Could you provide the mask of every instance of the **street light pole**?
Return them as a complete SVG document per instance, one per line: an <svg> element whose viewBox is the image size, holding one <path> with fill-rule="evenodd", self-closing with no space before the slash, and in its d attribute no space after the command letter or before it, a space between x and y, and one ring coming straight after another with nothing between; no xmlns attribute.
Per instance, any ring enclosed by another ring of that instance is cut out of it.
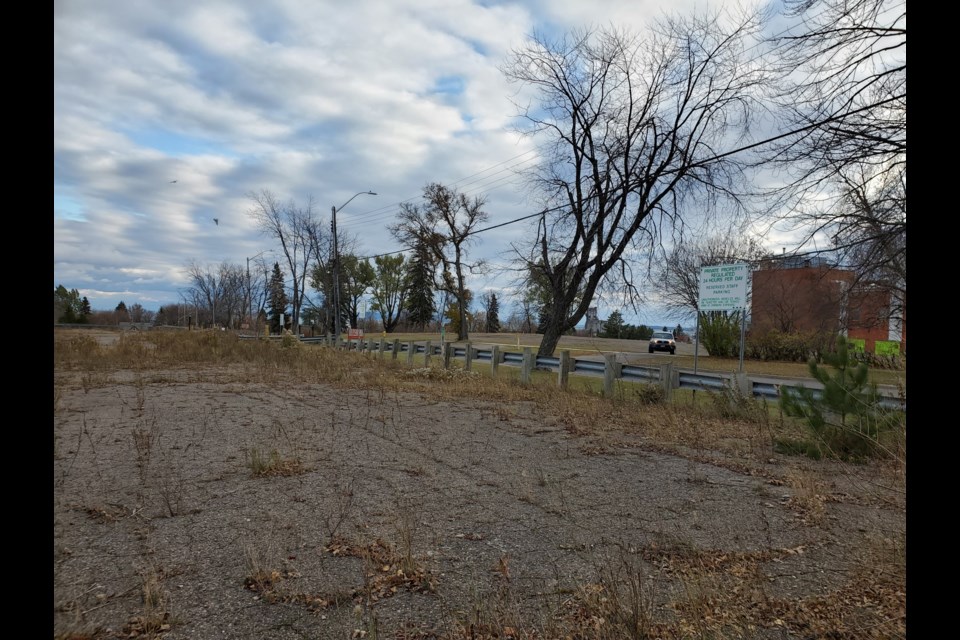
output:
<svg viewBox="0 0 960 640"><path fill-rule="evenodd" d="M339 343L341 330L340 323L340 300L339 277L339 258L336 216L338 209L337 207L332 207L332 215L331 224L333 240L333 305L335 332L335 344ZM369 191L365 192L358 192L338 208L341 210L355 198L360 195L378 195L374 192Z"/></svg>

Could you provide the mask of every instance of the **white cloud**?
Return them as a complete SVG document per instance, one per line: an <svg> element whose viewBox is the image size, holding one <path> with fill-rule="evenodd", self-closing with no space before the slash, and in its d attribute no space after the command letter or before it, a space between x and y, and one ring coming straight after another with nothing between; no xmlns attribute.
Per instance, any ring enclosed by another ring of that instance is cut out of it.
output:
<svg viewBox="0 0 960 640"><path fill-rule="evenodd" d="M492 225L531 213L535 204L508 166L534 160L532 142L509 131L517 110L509 101L516 91L497 69L507 54L536 29L564 29L589 23L643 24L664 2L626 0L607 2L536 0L509 2L458 0L253 1L129 0L86 0L54 3L54 283L88 292L93 308L112 308L120 299L150 307L177 299L188 261L244 263L245 258L272 246L247 216L249 192L267 188L282 198L303 201L312 195L322 216L358 191L372 189L381 195L351 202L342 221L362 229L362 249L372 253L399 248L384 228L402 201L419 196L426 182L452 183L480 173L463 187L472 194L487 193ZM472 250L497 262L523 229L519 225L490 231ZM509 286L509 278L488 276L476 283L480 287Z"/></svg>

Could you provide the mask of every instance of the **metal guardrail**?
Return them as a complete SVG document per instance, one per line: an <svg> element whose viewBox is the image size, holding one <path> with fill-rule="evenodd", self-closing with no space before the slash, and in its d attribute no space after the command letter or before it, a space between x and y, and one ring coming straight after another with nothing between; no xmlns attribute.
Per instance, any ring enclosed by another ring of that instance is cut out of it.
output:
<svg viewBox="0 0 960 640"><path fill-rule="evenodd" d="M560 368L560 358L555 357L541 356L535 356L535 364L538 368L542 367L546 367L551 369Z"/></svg>
<svg viewBox="0 0 960 640"><path fill-rule="evenodd" d="M677 388L717 392L732 388L735 383L734 375L721 373L678 371L674 381ZM662 379L663 367L622 364L619 368L618 378L626 381L642 383L665 384L670 382ZM782 397L783 388L794 388L802 385L792 384L781 384L751 379L747 376L746 381L753 397L779 401ZM569 358L569 373L604 375L608 364L604 361ZM557 370L561 367L561 358L536 355L533 360L535 367ZM499 357L504 365L524 366L524 354L510 351L500 351ZM886 408L906 411L905 398L882 395L880 405ZM371 352L380 352L380 340L355 341L347 348ZM426 354L426 342L399 342L398 353L409 352L412 343L413 354ZM472 361L493 362L493 349L475 349L471 347ZM309 344L330 344L330 339L326 337L300 337L301 342ZM467 347L452 346L451 358L465 359ZM430 343L431 356L443 355L443 346ZM392 353L393 343L389 341L383 345L383 353ZM239 336L246 339L261 339L261 336ZM819 397L820 391L813 388L814 397ZM271 339L280 339L280 336L270 336Z"/></svg>
<svg viewBox="0 0 960 640"><path fill-rule="evenodd" d="M659 368L638 366L636 365L621 365L621 377L628 380L632 380L652 382L660 382L660 373Z"/></svg>
<svg viewBox="0 0 960 640"><path fill-rule="evenodd" d="M719 391L729 387L729 378L723 376L723 374L695 374L679 372L679 388Z"/></svg>

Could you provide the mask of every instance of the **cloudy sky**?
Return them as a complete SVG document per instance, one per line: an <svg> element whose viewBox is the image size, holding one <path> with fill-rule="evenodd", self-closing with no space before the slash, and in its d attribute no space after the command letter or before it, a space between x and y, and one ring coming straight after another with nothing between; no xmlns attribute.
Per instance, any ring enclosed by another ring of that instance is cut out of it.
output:
<svg viewBox="0 0 960 640"><path fill-rule="evenodd" d="M419 203L424 185L434 181L486 199L490 226L537 211L517 172L538 160L532 141L515 134L517 87L507 84L498 66L534 32L559 33L571 28L611 23L637 29L661 11L707 6L695 0L256 0L164 0L54 0L54 281L87 296L94 309L113 309L120 300L152 309L180 299L189 262L213 266L224 261L244 265L247 259L276 246L274 240L259 233L250 215L250 193L267 189L285 201L312 202L323 220L360 190L379 194L357 196L338 216L338 226L359 238L358 254L373 255L401 248L386 230L403 202ZM498 266L507 265L509 244L525 232L522 222L483 233L471 251ZM467 283L475 292L508 287L510 278L496 269ZM638 321L667 321L654 309Z"/></svg>

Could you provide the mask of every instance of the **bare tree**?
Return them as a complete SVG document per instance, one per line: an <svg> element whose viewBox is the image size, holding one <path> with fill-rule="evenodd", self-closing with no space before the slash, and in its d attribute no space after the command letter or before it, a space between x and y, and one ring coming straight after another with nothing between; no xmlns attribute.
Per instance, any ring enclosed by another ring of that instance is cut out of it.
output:
<svg viewBox="0 0 960 640"><path fill-rule="evenodd" d="M261 255L253 259L253 264L247 266L249 270L246 275L246 297L244 314L251 314L249 321L257 326L259 332L259 321L261 314L265 312L268 295L268 286L270 267L265 257Z"/></svg>
<svg viewBox="0 0 960 640"><path fill-rule="evenodd" d="M398 223L390 226L390 230L399 241L410 247L420 244L429 248L443 268L442 281L437 285L454 296L458 307L459 318L466 318L468 313L465 282L466 272L476 273L483 268L482 261L466 262L467 251L473 232L490 217L483 209L485 202L481 197L470 198L454 189L432 182L424 188L424 207L402 202ZM458 322L458 340L466 340L468 336L467 322Z"/></svg>
<svg viewBox="0 0 960 640"><path fill-rule="evenodd" d="M783 129L794 132L766 149L759 162L773 163L789 180L771 194L771 211L777 221L787 220L791 229L804 231L804 242L819 252L834 251L865 279L883 278L895 289L905 287L906 203L906 29L905 0L786 0L787 16L799 19L799 26L772 38L782 78L781 90L773 96ZM817 236L829 238L830 246L816 245Z"/></svg>
<svg viewBox="0 0 960 640"><path fill-rule="evenodd" d="M186 293L204 316L197 319L198 324L208 322L215 326L223 325L236 327L243 316L247 290L245 270L243 266L224 262L214 267L202 266L192 260L187 267L190 284Z"/></svg>
<svg viewBox="0 0 960 640"><path fill-rule="evenodd" d="M292 200L284 204L269 190L248 193L248 198L254 203L248 212L256 222L262 233L273 237L279 242L291 277L291 328L295 335L300 331L300 311L304 300L306 280L310 266L316 257L318 249L321 244L321 226L313 211L314 206L313 199L309 198L305 206L299 206Z"/></svg>
<svg viewBox="0 0 960 640"><path fill-rule="evenodd" d="M729 21L718 16L663 20L642 39L614 28L576 31L556 43L540 37L514 53L504 72L509 79L539 91L539 104L522 112L533 134L543 135L545 162L532 177L549 204L537 226L532 250L517 249L518 257L531 269L538 270L549 285L552 298L539 354L552 355L561 336L583 318L602 285L619 287L636 297L631 264L633 255L658 244L664 228L682 228L682 213L687 200L701 195L705 207L729 197L737 207L736 186L743 170L738 160L720 153L743 139L753 107L753 96L765 77L761 68L746 61L745 43L760 25L752 16Z"/></svg>
<svg viewBox="0 0 960 640"><path fill-rule="evenodd" d="M836 217L830 227L833 231L833 249L838 253L839 261L851 267L856 273L855 283L878 283L899 294L901 300L906 293L906 172L887 173L880 181L872 179L869 170L858 174L850 170L844 177L843 201L845 205L843 214Z"/></svg>

